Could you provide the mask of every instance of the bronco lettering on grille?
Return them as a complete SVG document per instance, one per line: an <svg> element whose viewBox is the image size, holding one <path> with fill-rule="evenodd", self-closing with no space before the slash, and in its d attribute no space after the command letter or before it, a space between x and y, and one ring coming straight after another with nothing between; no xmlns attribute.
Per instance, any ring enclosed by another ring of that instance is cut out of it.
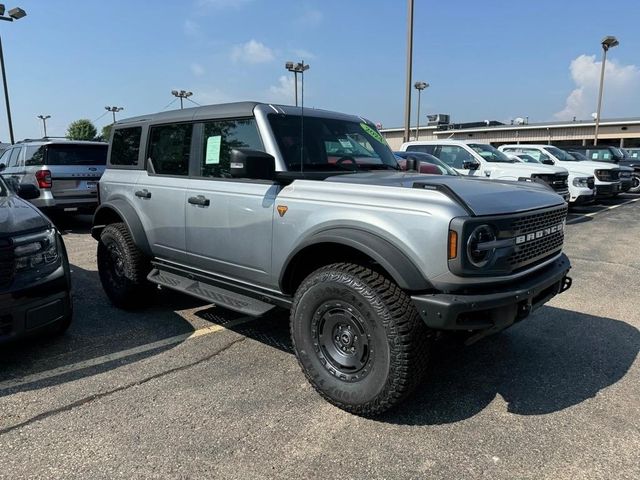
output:
<svg viewBox="0 0 640 480"><path fill-rule="evenodd" d="M517 236L515 240L516 245L519 245L557 233L563 231L564 227L564 222L556 225L522 235Z"/></svg>

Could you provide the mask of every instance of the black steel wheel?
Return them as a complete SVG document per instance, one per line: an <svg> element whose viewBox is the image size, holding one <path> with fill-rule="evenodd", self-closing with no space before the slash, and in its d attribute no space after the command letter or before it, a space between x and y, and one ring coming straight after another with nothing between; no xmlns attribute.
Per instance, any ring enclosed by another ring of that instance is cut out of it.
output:
<svg viewBox="0 0 640 480"><path fill-rule="evenodd" d="M424 373L431 336L407 295L392 281L380 274L360 265L341 263L324 267L314 272L305 279L296 292L291 311L291 331L294 350L303 371L312 385L326 400L347 411L364 416L377 415L394 406L408 395L419 383Z"/></svg>
<svg viewBox="0 0 640 480"><path fill-rule="evenodd" d="M149 297L153 290L146 277L150 270L150 264L148 260L135 244L125 224L120 222L108 226L102 231L98 245L97 255L99 276L104 290L113 304L120 308L132 308L142 305Z"/></svg>

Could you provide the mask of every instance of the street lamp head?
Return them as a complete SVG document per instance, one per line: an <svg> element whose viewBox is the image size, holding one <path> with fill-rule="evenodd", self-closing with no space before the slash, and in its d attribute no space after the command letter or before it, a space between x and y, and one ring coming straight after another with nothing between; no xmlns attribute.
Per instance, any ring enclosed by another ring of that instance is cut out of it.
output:
<svg viewBox="0 0 640 480"><path fill-rule="evenodd" d="M293 72L294 70L294 66L295 66L294 62L290 61L287 61L285 64L285 68L289 71Z"/></svg>
<svg viewBox="0 0 640 480"><path fill-rule="evenodd" d="M428 83L422 81L418 81L414 83L414 88L421 91L430 86Z"/></svg>
<svg viewBox="0 0 640 480"><path fill-rule="evenodd" d="M194 94L190 91L186 91L188 92L184 92L184 96L187 98L193 95Z"/></svg>
<svg viewBox="0 0 640 480"><path fill-rule="evenodd" d="M176 90L172 90L171 93L172 95L177 96L179 95L179 92Z"/></svg>
<svg viewBox="0 0 640 480"><path fill-rule="evenodd" d="M615 36L605 36L601 42L603 49L607 50L611 48L615 47L619 45L619 42Z"/></svg>
<svg viewBox="0 0 640 480"><path fill-rule="evenodd" d="M9 9L8 15L15 20L19 20L27 15L25 11L22 9L18 7L17 7L10 10Z"/></svg>

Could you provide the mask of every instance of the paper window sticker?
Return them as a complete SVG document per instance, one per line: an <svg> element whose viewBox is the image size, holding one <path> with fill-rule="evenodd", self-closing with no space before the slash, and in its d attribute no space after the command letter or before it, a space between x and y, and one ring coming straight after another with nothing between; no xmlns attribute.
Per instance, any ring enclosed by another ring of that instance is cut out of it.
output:
<svg viewBox="0 0 640 480"><path fill-rule="evenodd" d="M214 164L219 164L220 160L221 136L212 136L207 138L206 152L205 157L205 164L209 165Z"/></svg>

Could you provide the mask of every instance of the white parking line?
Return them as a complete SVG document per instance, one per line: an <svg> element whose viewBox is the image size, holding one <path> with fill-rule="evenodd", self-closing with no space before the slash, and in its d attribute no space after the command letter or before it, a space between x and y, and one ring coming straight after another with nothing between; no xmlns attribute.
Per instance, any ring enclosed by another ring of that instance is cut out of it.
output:
<svg viewBox="0 0 640 480"><path fill-rule="evenodd" d="M97 366L143 353L156 349L180 343L192 339L226 330L229 328L254 320L254 317L244 317L228 322L225 326L215 325L201 328L192 332L171 337L154 342L87 360L45 371L19 378L7 380L0 382L0 391L18 387L88 368Z"/></svg>
<svg viewBox="0 0 640 480"><path fill-rule="evenodd" d="M566 222L567 224L576 223L584 217L592 217L598 214L609 211L622 206L640 201L640 197L618 204L607 207L603 209L585 214L576 214L580 216L569 220Z"/></svg>

